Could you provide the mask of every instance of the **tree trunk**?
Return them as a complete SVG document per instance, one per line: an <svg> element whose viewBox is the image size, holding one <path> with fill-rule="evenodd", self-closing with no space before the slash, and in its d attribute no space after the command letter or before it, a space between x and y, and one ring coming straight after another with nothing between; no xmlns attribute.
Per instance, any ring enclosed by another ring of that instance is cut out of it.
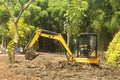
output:
<svg viewBox="0 0 120 80"><path fill-rule="evenodd" d="M17 23L13 23L15 24L15 26L14 30L15 28L14 33L14 41L15 45L13 45L13 48L11 52L12 62L13 63L15 63L15 51L16 45L18 41L18 27Z"/></svg>
<svg viewBox="0 0 120 80"><path fill-rule="evenodd" d="M69 47L70 39L70 35L71 34L67 33L67 44Z"/></svg>
<svg viewBox="0 0 120 80"><path fill-rule="evenodd" d="M15 24L14 36L14 40L16 41L17 44L18 40L18 27L17 23L13 23Z"/></svg>
<svg viewBox="0 0 120 80"><path fill-rule="evenodd" d="M3 46L4 42L4 26L5 28L4 23L1 23L1 30L3 31L2 36L1 40L2 38L1 42L1 46Z"/></svg>
<svg viewBox="0 0 120 80"><path fill-rule="evenodd" d="M2 34L2 41L1 46L3 46L4 42L4 36Z"/></svg>

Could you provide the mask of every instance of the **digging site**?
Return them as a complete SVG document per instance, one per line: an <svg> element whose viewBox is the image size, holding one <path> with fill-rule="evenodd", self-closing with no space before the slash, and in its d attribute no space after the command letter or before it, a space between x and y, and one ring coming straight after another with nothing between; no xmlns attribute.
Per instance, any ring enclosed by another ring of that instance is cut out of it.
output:
<svg viewBox="0 0 120 80"><path fill-rule="evenodd" d="M9 64L6 55L1 55L0 58L1 63L0 64L0 71L1 75L0 76L1 80L120 80L120 68L118 67L108 66L110 65L105 64L104 59L105 61L105 58L101 56L101 64L100 62L99 66L95 65L93 65L82 63L74 62L70 62L66 60L66 56L65 55L61 53L57 54L53 53L49 53L39 52L39 56L32 60L29 60L31 61L25 59L24 55L16 55L16 63L14 64Z"/></svg>
<svg viewBox="0 0 120 80"><path fill-rule="evenodd" d="M0 80L120 80L120 0L0 0Z"/></svg>
<svg viewBox="0 0 120 80"><path fill-rule="evenodd" d="M50 31L39 29L35 32L35 33L31 40L28 43L24 49L24 53L26 54L19 54L21 53L16 54L15 60L16 60L14 64L10 64L8 61L8 59L9 59L7 54L1 54L0 57L0 62L1 60L0 67L0 71L1 75L0 76L1 80L120 80L120 67L111 66L107 64L106 65L106 60L105 56L106 56L105 52L98 52L97 47L97 35L92 33L84 33L78 34L78 37L76 43L77 48L76 46L77 55L73 54L69 47L67 45L64 39L61 34L55 33ZM67 52L64 54L63 52L55 53L45 52L41 52L33 53L35 52L31 49L37 40L38 40L39 36L45 37L45 38L57 40L59 42L60 42Z"/></svg>

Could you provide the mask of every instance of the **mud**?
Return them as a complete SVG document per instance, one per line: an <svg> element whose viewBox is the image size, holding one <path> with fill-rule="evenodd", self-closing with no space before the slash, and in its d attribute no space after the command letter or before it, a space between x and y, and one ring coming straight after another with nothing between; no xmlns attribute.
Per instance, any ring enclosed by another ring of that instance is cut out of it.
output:
<svg viewBox="0 0 120 80"><path fill-rule="evenodd" d="M10 65L6 68L9 73L8 76L10 74L13 79L10 78L10 77L3 76L8 80L120 80L120 67L115 67L107 65L103 60L101 64L100 65L100 66L93 65L80 63L74 62L68 62L66 59L65 55L61 54L45 53L41 52L38 54L40 54L37 58L31 61L25 60L24 56L20 56L16 58L16 63L14 64L8 64ZM106 59L102 59L104 60Z"/></svg>

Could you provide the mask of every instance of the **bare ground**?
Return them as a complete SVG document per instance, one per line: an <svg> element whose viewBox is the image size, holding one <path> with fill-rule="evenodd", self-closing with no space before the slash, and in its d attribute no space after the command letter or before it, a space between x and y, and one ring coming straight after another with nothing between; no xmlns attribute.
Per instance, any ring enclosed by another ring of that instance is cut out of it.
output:
<svg viewBox="0 0 120 80"><path fill-rule="evenodd" d="M16 63L14 64L9 64L8 61L7 55L0 55L0 80L120 80L120 67L115 67L107 65L106 65L104 61L102 61L99 67L87 64L72 62L68 62L66 59L65 55L59 54L47 53L39 52L40 55L35 59L31 61L29 61L25 60L24 55L16 55Z"/></svg>

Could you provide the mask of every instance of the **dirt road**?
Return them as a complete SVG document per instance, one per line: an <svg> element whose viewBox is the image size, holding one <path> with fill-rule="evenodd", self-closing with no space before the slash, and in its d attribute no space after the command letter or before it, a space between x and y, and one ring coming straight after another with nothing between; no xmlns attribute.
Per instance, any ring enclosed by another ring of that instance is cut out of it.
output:
<svg viewBox="0 0 120 80"><path fill-rule="evenodd" d="M6 55L0 55L0 80L120 80L120 69L119 67L115 67L109 66L103 63L99 66L101 67L95 66L94 66L86 64L72 62L68 62L66 59L65 55L60 54L46 53L40 52L40 55L35 59L31 61L29 61L25 60L24 55L16 55L16 63L14 64L9 64Z"/></svg>

